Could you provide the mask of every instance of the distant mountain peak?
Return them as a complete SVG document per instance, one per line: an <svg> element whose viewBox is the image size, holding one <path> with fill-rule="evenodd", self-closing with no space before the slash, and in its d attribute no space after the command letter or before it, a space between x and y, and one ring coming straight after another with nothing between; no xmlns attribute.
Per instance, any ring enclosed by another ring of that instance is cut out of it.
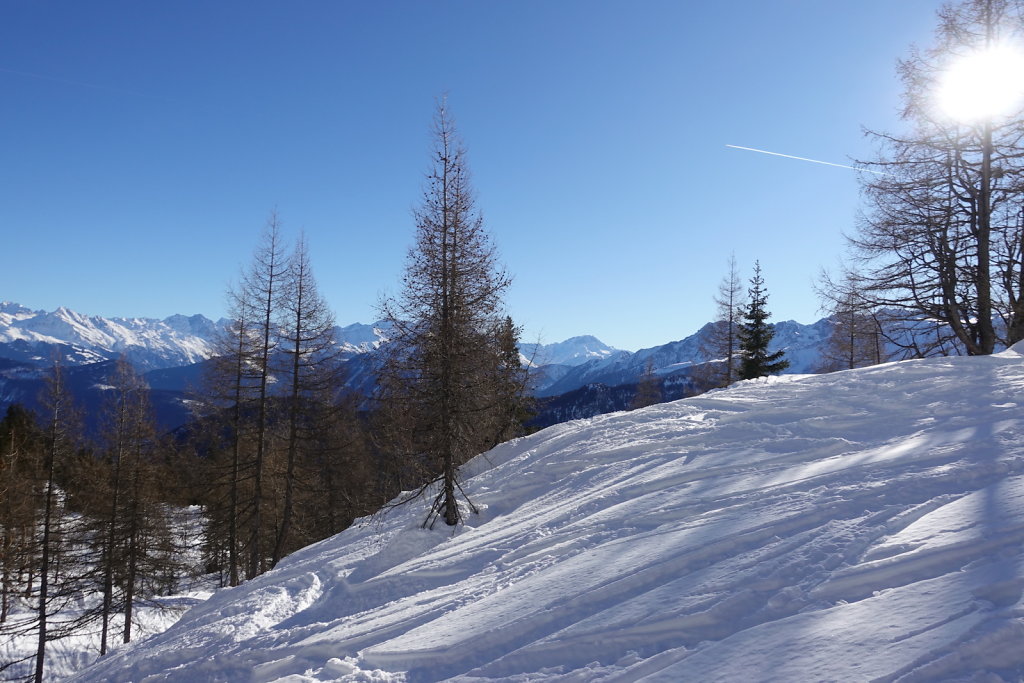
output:
<svg viewBox="0 0 1024 683"><path fill-rule="evenodd" d="M164 321L146 318L107 318L82 314L62 305L52 312L33 311L13 302L3 302L0 306L0 344L8 347L3 357L32 362L49 358L54 347L62 348L62 355L75 365L112 359L123 353L142 370L188 365L208 358L212 355L216 338L223 326L200 315L188 316L172 316Z"/></svg>
<svg viewBox="0 0 1024 683"><path fill-rule="evenodd" d="M22 315L35 313L36 312L17 303L4 300L0 302L0 314L15 315Z"/></svg>
<svg viewBox="0 0 1024 683"><path fill-rule="evenodd" d="M592 360L607 358L623 352L605 344L592 335L580 335L558 342L547 344L527 343L519 345L521 353L533 366L552 365L578 366Z"/></svg>
<svg viewBox="0 0 1024 683"><path fill-rule="evenodd" d="M390 326L386 321L377 321L371 324L354 323L346 326L335 328L335 337L341 349L348 354L357 354L370 353L378 349L389 340Z"/></svg>

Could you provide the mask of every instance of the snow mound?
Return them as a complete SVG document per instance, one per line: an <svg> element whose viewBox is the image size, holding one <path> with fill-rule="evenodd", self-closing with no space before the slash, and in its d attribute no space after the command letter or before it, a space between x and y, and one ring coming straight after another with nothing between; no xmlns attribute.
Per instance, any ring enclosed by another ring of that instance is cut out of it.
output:
<svg viewBox="0 0 1024 683"><path fill-rule="evenodd" d="M1020 680L1024 670L1024 360L1018 351L993 356L910 361L827 375L749 382L704 396L556 426L499 447L466 465L467 491L482 512L457 530L420 528L424 503L405 506L296 553L267 575L215 595L165 632L111 655L77 677L84 681L435 681L605 681L983 680Z"/></svg>

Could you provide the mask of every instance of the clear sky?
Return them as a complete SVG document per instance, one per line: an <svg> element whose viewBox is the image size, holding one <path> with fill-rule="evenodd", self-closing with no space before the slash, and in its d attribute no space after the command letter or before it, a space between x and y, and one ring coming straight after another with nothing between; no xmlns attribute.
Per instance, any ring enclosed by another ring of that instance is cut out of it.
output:
<svg viewBox="0 0 1024 683"><path fill-rule="evenodd" d="M873 153L861 127L895 131L901 95L894 64L914 44L930 44L939 0L606 0L224 1L0 1L0 298L47 311L62 306L101 316L224 315L226 286L249 260L269 211L276 207L288 234L307 233L317 279L340 324L374 321L380 295L397 291L428 163L430 122L438 95L447 92L468 156L485 221L515 282L506 301L529 341L551 342L590 333L615 347L634 349L684 338L713 316L712 297L733 250L746 278L760 258L774 319L811 322L820 316L812 285L821 266L835 265L859 207L857 172L728 148L729 143L844 164Z"/></svg>

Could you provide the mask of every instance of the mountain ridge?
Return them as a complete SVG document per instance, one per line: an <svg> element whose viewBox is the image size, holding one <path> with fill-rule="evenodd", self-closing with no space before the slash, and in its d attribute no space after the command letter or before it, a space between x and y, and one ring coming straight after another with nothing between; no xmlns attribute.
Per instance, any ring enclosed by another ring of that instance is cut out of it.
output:
<svg viewBox="0 0 1024 683"><path fill-rule="evenodd" d="M225 320L213 321L199 314L189 316L176 314L164 319L91 316L79 313L62 306L51 312L29 309L13 302L0 302L0 344L19 347L18 359L40 363L48 362L54 347L70 349L65 354L70 363L78 365L113 359L123 354L142 371L192 364L207 359L213 354L216 335L227 324Z"/></svg>
<svg viewBox="0 0 1024 683"><path fill-rule="evenodd" d="M0 302L0 358L12 362L15 367L0 368L0 406L16 401L31 403L37 390L25 377L33 371L39 376L56 352L72 367L108 362L124 354L142 374L153 373L150 384L162 391L160 413L167 420L186 419L185 391L196 386L204 364L215 351L218 337L226 330L228 320L214 321L202 315L175 315L164 318L106 318L81 314L62 306L53 312L32 310L14 302ZM530 392L541 400L533 427L545 426L570 417L579 418L629 407L637 384L651 366L661 388L662 401L691 395L700 390L692 375L694 367L716 360L706 356L700 341L714 323L709 323L685 338L632 352L611 347L592 335L580 335L549 344L521 342L520 357L530 372ZM345 389L357 395L370 396L376 387L376 372L391 329L385 321L358 323L335 327L335 342L347 369ZM776 322L772 350L784 348L791 363L790 373L816 372L832 324L827 317L809 325L788 321ZM166 428L180 426L167 422Z"/></svg>
<svg viewBox="0 0 1024 683"><path fill-rule="evenodd" d="M113 359L123 353L142 371L192 364L210 358L214 352L217 337L224 332L230 321L224 318L215 321L201 314L186 315L176 314L163 319L143 317L103 317L83 314L62 306L50 312L28 308L15 302L0 301L0 357L10 358L3 345L21 344L23 349L16 357L43 363L49 362L47 347L61 346L73 349L67 360L74 365ZM539 365L575 365L625 352L608 346L592 335L582 335L553 343L523 343L519 345L525 358L544 359ZM377 351L388 341L389 324L383 320L367 324L358 322L335 327L336 342L344 358ZM34 357L26 358L29 353L24 347L35 348L38 352Z"/></svg>

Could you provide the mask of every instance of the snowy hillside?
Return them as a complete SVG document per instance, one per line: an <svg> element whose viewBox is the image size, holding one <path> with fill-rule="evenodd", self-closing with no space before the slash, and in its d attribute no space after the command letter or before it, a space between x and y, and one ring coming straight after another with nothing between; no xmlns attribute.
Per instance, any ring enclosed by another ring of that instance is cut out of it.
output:
<svg viewBox="0 0 1024 683"><path fill-rule="evenodd" d="M908 361L842 373L752 381L694 398L557 426L497 448L467 465L467 491L482 512L453 534L449 528L420 529L426 506L421 500L296 553L268 574L210 598L165 633L122 650L80 675L82 681L197 680L291 681L486 680L612 681L1021 680L1024 667L1024 356L1013 350L995 356Z"/></svg>
<svg viewBox="0 0 1024 683"><path fill-rule="evenodd" d="M173 548L169 550L178 566L179 574L173 594L150 595L135 602L132 619L134 638L161 633L178 620L185 611L208 598L216 585L216 575L201 576L204 559L202 540L204 522L201 507L169 507L164 509L171 526ZM0 681L32 681L38 645L37 603L20 595L10 596L10 613L0 629ZM98 658L101 634L94 612L92 627L73 627L73 633L52 640L46 645L45 680L64 680ZM96 610L103 597L95 584L87 581L94 589L73 596L57 597L52 610L61 605L49 618L50 633L59 632L61 625L74 622L87 616L87 610ZM112 628L117 637L111 639L111 647L118 647L123 633L123 614L115 610L112 620ZM65 520L68 529L83 521L79 515L72 515ZM79 557L89 557L88 549L78 548ZM147 581L163 581L167 578L148 575Z"/></svg>

